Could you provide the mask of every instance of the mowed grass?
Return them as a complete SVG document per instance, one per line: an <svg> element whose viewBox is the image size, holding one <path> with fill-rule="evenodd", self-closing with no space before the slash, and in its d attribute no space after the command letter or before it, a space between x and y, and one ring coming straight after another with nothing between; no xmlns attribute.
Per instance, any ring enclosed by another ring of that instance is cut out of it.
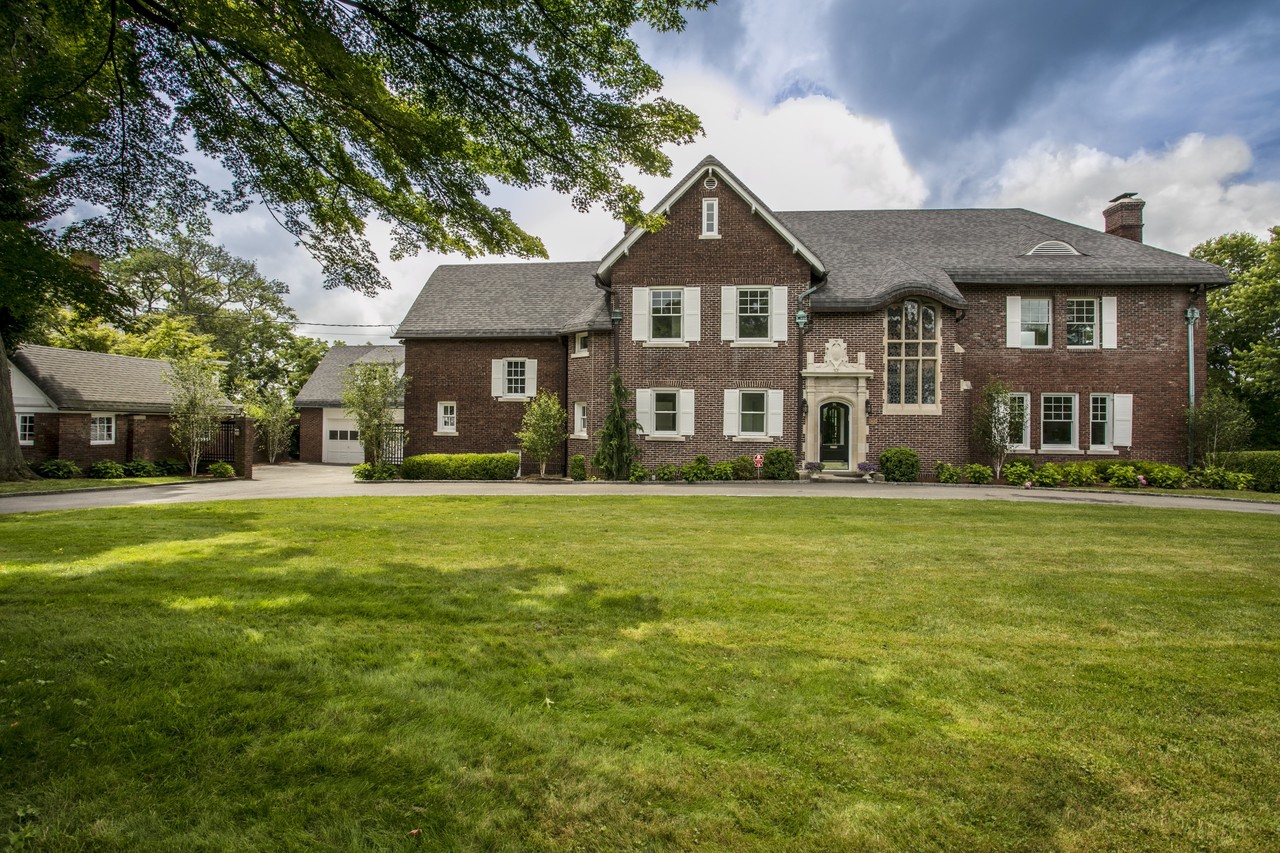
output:
<svg viewBox="0 0 1280 853"><path fill-rule="evenodd" d="M178 476L109 479L48 479L0 482L0 495L71 491L78 490L163 485L191 482L194 478Z"/></svg>
<svg viewBox="0 0 1280 853"><path fill-rule="evenodd" d="M1274 516L1111 507L827 499L525 497L521 498L383 498L211 503L0 517L0 839L50 850L583 850L628 849L815 850L1260 850L1280 847L1280 526Z"/></svg>

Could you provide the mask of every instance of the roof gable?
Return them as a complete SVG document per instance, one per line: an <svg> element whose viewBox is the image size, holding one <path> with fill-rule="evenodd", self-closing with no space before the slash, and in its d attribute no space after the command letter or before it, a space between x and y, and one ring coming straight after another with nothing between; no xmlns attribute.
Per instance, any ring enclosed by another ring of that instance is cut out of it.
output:
<svg viewBox="0 0 1280 853"><path fill-rule="evenodd" d="M307 382L303 386L294 400L297 407L341 407L346 369L357 363L405 363L405 347L396 345L361 345L357 346L333 346L325 354Z"/></svg>
<svg viewBox="0 0 1280 853"><path fill-rule="evenodd" d="M685 195L701 180L711 177L722 182L741 198L750 208L752 213L759 216L798 254L809 264L815 276L820 277L826 274L826 267L820 257L781 221L776 214L714 157L708 156L701 161L679 184L663 197L650 212L654 214L668 215L674 203ZM602 280L608 283L614 265L629 252L637 241L648 233L644 228L637 226L629 231L604 257L594 273Z"/></svg>
<svg viewBox="0 0 1280 853"><path fill-rule="evenodd" d="M14 363L49 400L62 410L132 413L168 413L172 403L172 390L163 377L172 368L169 361L24 344L15 354Z"/></svg>

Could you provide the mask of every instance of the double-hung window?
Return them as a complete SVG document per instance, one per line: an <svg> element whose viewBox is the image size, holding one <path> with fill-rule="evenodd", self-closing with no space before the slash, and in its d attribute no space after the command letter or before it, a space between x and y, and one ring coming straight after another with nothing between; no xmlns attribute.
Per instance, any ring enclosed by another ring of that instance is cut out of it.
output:
<svg viewBox="0 0 1280 853"><path fill-rule="evenodd" d="M783 391L774 389L727 389L724 393L724 435L739 439L766 439L782 436L783 418Z"/></svg>
<svg viewBox="0 0 1280 853"><path fill-rule="evenodd" d="M730 286L721 286L721 339L746 346L763 345L768 346L787 341L787 318L788 295L786 286Z"/></svg>
<svg viewBox="0 0 1280 853"><path fill-rule="evenodd" d="M737 340L768 340L770 336L770 290L766 288L740 288L737 292Z"/></svg>
<svg viewBox="0 0 1280 853"><path fill-rule="evenodd" d="M718 226L718 199L713 197L702 198L702 226L700 234L701 238L716 238L720 236Z"/></svg>
<svg viewBox="0 0 1280 853"><path fill-rule="evenodd" d="M1021 303L1021 327L1020 344L1022 348L1046 348L1051 346L1052 336L1052 301L1047 298L1022 298Z"/></svg>
<svg viewBox="0 0 1280 853"><path fill-rule="evenodd" d="M740 435L765 435L766 422L766 392L758 390L745 390L740 392Z"/></svg>
<svg viewBox="0 0 1280 853"><path fill-rule="evenodd" d="M20 445L33 445L35 438L35 414L18 414L17 419L18 437Z"/></svg>
<svg viewBox="0 0 1280 853"><path fill-rule="evenodd" d="M1041 398L1041 417L1042 427L1041 450L1060 449L1077 449L1076 394L1043 394Z"/></svg>
<svg viewBox="0 0 1280 853"><path fill-rule="evenodd" d="M90 417L89 439L91 445L106 445L115 443L115 415L99 415L95 414Z"/></svg>
<svg viewBox="0 0 1280 853"><path fill-rule="evenodd" d="M587 437L588 433L588 404L584 402L578 402L574 404L574 435L578 437Z"/></svg>
<svg viewBox="0 0 1280 853"><path fill-rule="evenodd" d="M678 435L678 390L654 390L653 395L653 433L657 435Z"/></svg>
<svg viewBox="0 0 1280 853"><path fill-rule="evenodd" d="M1010 449L1019 450L1025 450L1030 448L1030 427L1029 394L1017 392L1008 394L1008 409L1009 413L1008 430L1008 445Z"/></svg>
<svg viewBox="0 0 1280 853"><path fill-rule="evenodd" d="M659 346L682 346L689 342L699 341L701 320L700 305L701 287L637 287L632 289L632 340L650 345Z"/></svg>
<svg viewBox="0 0 1280 853"><path fill-rule="evenodd" d="M454 401L439 401L437 405L437 431L440 433L457 433L457 403Z"/></svg>
<svg viewBox="0 0 1280 853"><path fill-rule="evenodd" d="M1113 433L1111 395L1095 394L1090 396L1090 449L1108 449L1112 448Z"/></svg>
<svg viewBox="0 0 1280 853"><path fill-rule="evenodd" d="M683 289L652 289L650 295L650 329L649 340L654 341L682 341L683 299Z"/></svg>
<svg viewBox="0 0 1280 853"><path fill-rule="evenodd" d="M1098 300L1091 298L1071 298L1066 300L1066 330L1068 347L1085 348L1098 347L1098 331L1099 321Z"/></svg>
<svg viewBox="0 0 1280 853"><path fill-rule="evenodd" d="M491 393L495 398L512 399L526 399L535 395L537 388L537 360L525 358L492 359L491 366Z"/></svg>
<svg viewBox="0 0 1280 853"><path fill-rule="evenodd" d="M886 405L893 407L912 407L916 410L935 410L939 403L938 396L940 365L940 327L937 307L930 303L909 299L889 307L887 312L886 373Z"/></svg>
<svg viewBox="0 0 1280 853"><path fill-rule="evenodd" d="M677 439L694 434L694 390L666 388L662 389L636 389L636 417L642 433L649 439Z"/></svg>

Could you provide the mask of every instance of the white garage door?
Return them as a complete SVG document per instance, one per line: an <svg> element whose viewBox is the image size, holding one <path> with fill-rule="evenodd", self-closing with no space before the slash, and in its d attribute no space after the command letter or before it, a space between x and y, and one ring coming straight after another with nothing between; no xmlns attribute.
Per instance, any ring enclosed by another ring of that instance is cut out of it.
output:
<svg viewBox="0 0 1280 853"><path fill-rule="evenodd" d="M346 418L326 417L324 425L325 435L323 447L323 462L357 465L364 461L364 453L354 421Z"/></svg>

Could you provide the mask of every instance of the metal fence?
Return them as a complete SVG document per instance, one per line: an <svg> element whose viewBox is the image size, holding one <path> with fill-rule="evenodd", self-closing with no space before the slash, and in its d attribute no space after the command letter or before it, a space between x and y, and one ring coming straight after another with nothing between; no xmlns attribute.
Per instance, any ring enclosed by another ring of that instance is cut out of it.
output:
<svg viewBox="0 0 1280 853"><path fill-rule="evenodd" d="M234 443L237 425L233 419L222 422L209 441L201 451L201 462L213 462L218 461L230 463L235 463Z"/></svg>
<svg viewBox="0 0 1280 853"><path fill-rule="evenodd" d="M406 428L402 425L391 425L384 443L383 454L384 461L395 465L402 465L404 457L404 448L406 437Z"/></svg>

